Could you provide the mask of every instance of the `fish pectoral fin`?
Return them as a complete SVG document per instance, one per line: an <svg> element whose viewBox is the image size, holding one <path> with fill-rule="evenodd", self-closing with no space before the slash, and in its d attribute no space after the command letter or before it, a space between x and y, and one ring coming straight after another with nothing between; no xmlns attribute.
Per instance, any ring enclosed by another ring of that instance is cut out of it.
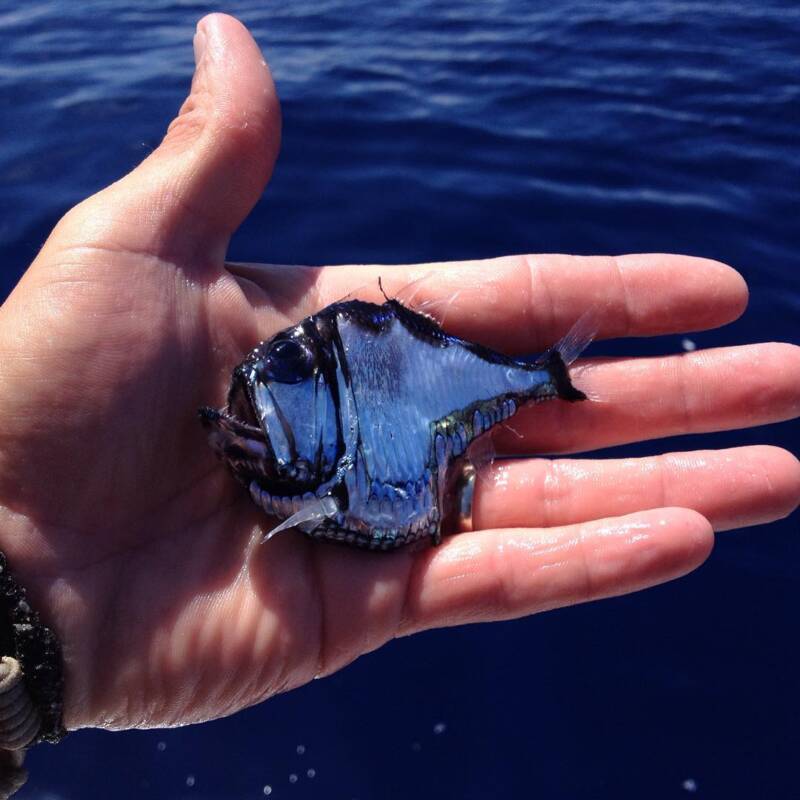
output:
<svg viewBox="0 0 800 800"><path fill-rule="evenodd" d="M314 530L324 519L334 517L339 511L339 506L336 500L330 496L326 496L311 501L301 509L278 525L263 536L261 543L265 543L282 531L295 527L312 523L308 530Z"/></svg>

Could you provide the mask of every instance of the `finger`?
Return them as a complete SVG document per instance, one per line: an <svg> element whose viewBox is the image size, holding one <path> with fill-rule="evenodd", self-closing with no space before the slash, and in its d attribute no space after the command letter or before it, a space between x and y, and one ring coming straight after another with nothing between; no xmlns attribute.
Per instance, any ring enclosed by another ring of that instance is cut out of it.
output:
<svg viewBox="0 0 800 800"><path fill-rule="evenodd" d="M681 576L700 565L708 555L714 542L710 523L695 511L678 508L665 508L558 528L489 530L453 536L438 548L420 557L411 573L400 632L406 634L433 627L513 618L561 606L631 592Z"/></svg>
<svg viewBox="0 0 800 800"><path fill-rule="evenodd" d="M297 317L304 316L357 290L359 298L383 302L377 279L390 297L414 281L414 303L458 296L451 304L443 303L444 327L449 332L510 353L540 351L560 337L588 309L597 316L600 337L639 336L713 328L736 319L746 307L748 294L745 282L734 269L713 260L678 255L648 254L613 257L592 257L557 255L520 255L485 260L402 266L341 266L319 269L247 264L231 264L232 271L259 285L268 295L293 296L297 305L292 310ZM303 289L294 294L287 283Z"/></svg>
<svg viewBox="0 0 800 800"><path fill-rule="evenodd" d="M523 407L509 423L514 432L500 428L494 438L494 446L500 454L578 452L636 441L676 435L727 430L776 422L794 418L800 413L800 347L782 343L767 343L739 347L721 348L656 358L591 360L575 365L574 379L577 386L590 394L593 399L579 403L552 402Z"/></svg>
<svg viewBox="0 0 800 800"><path fill-rule="evenodd" d="M102 242L104 248L142 253L201 266L213 263L221 269L228 240L260 196L270 176L280 141L280 112L273 82L260 50L245 27L230 15L212 14L199 21L194 41L196 65L191 91L159 147L129 175L73 209L56 229L59 233L55 240L61 248L74 241L91 246L92 241Z"/></svg>
<svg viewBox="0 0 800 800"><path fill-rule="evenodd" d="M690 508L703 515L716 531L764 523L785 517L795 509L800 501L800 462L790 453L778 447L752 446L724 450L666 454L648 458L611 460L536 459L499 462L487 467L475 486L473 505L473 528L549 527L576 523L617 514L624 514L667 506Z"/></svg>

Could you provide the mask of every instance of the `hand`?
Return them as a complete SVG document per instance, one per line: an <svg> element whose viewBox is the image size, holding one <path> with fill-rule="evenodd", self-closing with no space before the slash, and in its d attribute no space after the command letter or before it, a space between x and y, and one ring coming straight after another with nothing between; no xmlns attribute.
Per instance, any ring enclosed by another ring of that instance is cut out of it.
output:
<svg viewBox="0 0 800 800"><path fill-rule="evenodd" d="M218 717L334 670L392 638L430 627L524 615L556 606L627 592L681 575L700 564L712 548L713 531L765 522L788 514L798 502L800 468L791 454L775 448L753 447L618 461L522 460L488 467L476 490L473 531L448 538L441 547L414 553L374 554L310 541L298 532L281 535L263 547L256 545L267 520L213 456L195 414L199 405L222 404L232 368L255 343L355 289L382 280L389 293L431 272L419 292L437 298L462 290L448 311L447 330L505 351L532 352L554 342L587 307L599 309L600 336L645 335L709 328L732 320L744 310L748 293L740 275L722 264L688 257L653 255L616 258L512 257L485 262L388 268L225 265L228 239L253 206L268 180L279 145L279 108L269 73L247 31L231 18L216 14L201 21L196 40L198 67L189 97L160 147L129 175L67 213L0 312L0 549L63 644L67 674L65 718L67 727L169 725ZM771 343L660 358L585 362L576 379L604 402L553 403L522 410L513 423L525 439L497 436L497 449L548 452L584 450L640 439L768 423L794 416L800 401L800 351Z"/></svg>

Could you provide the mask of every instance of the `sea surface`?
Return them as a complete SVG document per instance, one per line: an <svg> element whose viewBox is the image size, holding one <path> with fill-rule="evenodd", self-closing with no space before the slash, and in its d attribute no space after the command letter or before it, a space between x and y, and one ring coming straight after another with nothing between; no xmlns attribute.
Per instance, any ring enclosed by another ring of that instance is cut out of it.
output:
<svg viewBox="0 0 800 800"><path fill-rule="evenodd" d="M198 18L211 9L233 12L251 28L274 72L284 113L283 150L271 187L232 242L230 258L281 263L403 262L482 257L506 253L674 251L717 258L738 267L750 284L753 299L743 319L721 330L691 336L698 347L776 339L798 341L800 290L800 5L794 0L752 2L441 0L244 0L229 3L0 0L0 292L10 290L58 218L71 205L125 173L155 147L187 91L192 69L191 37ZM723 534L709 562L693 576L644 593L501 624L431 632L392 643L336 675L221 721L179 730L111 734L86 730L28 755L32 777L19 798L341 798L347 800L534 798L788 798L800 795L797 756L800 739L800 542L797 517L768 526ZM628 447L625 454L770 442L798 450L800 426L784 425ZM678 352L681 336L623 342L615 353Z"/></svg>

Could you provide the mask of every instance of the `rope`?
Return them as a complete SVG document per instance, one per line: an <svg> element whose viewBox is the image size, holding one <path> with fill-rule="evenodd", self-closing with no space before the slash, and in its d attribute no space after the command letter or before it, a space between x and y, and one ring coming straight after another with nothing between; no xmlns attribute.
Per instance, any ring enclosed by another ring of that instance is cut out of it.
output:
<svg viewBox="0 0 800 800"><path fill-rule="evenodd" d="M7 750L19 750L28 747L38 734L41 723L39 712L34 705L23 681L21 666L16 659L5 656L0 659L0 748Z"/></svg>
<svg viewBox="0 0 800 800"><path fill-rule="evenodd" d="M23 766L25 750L36 738L41 727L41 717L24 683L21 665L15 658L4 656L0 659L0 800L6 800L23 786L27 779L27 773Z"/></svg>

